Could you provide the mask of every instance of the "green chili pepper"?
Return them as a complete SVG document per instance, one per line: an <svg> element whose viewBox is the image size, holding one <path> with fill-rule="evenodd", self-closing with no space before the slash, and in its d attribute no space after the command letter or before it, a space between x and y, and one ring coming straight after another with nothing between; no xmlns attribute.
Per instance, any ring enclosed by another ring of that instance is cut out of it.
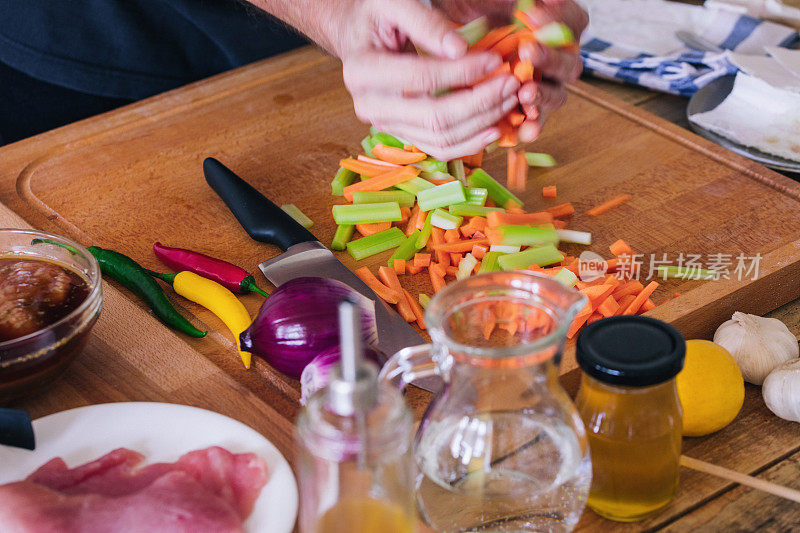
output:
<svg viewBox="0 0 800 533"><path fill-rule="evenodd" d="M146 272L144 268L131 258L115 251L93 246L86 249L96 258L102 272L116 280L129 289L146 302L153 311L157 318L167 325L195 338L204 337L207 332L197 329L184 317L176 310L159 284ZM32 244L44 242L76 251L70 247L48 239L35 239Z"/></svg>

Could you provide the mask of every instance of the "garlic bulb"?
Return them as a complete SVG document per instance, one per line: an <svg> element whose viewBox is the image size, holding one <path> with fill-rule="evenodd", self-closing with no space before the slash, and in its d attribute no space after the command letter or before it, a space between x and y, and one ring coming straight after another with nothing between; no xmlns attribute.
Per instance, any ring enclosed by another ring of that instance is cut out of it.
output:
<svg viewBox="0 0 800 533"><path fill-rule="evenodd" d="M800 422L800 359L795 359L783 363L771 372L763 382L762 394L767 407L775 414L781 418L792 421Z"/></svg>
<svg viewBox="0 0 800 533"><path fill-rule="evenodd" d="M796 338L780 320L772 318L766 318L750 314L735 312L730 320L720 325L715 333L713 341L727 349L735 359L741 370L745 381L760 386L771 371L785 361L797 358L800 354Z"/></svg>

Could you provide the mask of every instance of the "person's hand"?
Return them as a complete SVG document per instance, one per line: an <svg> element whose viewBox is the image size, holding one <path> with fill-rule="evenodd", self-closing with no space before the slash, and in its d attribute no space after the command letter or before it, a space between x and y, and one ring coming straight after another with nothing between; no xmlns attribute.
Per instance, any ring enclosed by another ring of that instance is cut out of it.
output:
<svg viewBox="0 0 800 533"><path fill-rule="evenodd" d="M518 131L518 139L522 142L530 142L538 137L548 114L563 106L567 96L565 84L578 78L583 67L577 50L568 51L552 49L537 44L522 46L519 51L520 58L531 61L535 70L542 74L542 80L525 83L519 90L518 97L527 118ZM463 24L481 16L485 16L495 25L508 24L516 5L516 0L438 0L437 5L453 21ZM534 24L541 26L551 22L563 22L571 29L577 43L588 22L588 14L573 0L537 0L534 7L526 12Z"/></svg>
<svg viewBox="0 0 800 533"><path fill-rule="evenodd" d="M495 124L511 110L519 105L518 94L520 83L511 75L503 75L481 82L483 78L501 65L501 58L493 53L467 54L467 45L444 14L438 10L424 6L417 0L353 0L341 3L338 36L330 45L343 62L344 81L353 98L355 112L359 119L413 144L434 157L445 160L476 153L500 137L500 132ZM421 56L407 49L410 41L427 55ZM529 100L528 105L540 105L541 96ZM543 55L538 59L542 64L553 60ZM455 89L439 97L433 94L447 89Z"/></svg>

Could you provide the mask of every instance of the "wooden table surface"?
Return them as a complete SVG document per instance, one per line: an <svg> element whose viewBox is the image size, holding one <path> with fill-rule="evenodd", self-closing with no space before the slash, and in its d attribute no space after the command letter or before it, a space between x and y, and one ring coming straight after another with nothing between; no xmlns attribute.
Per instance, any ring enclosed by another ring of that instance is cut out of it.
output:
<svg viewBox="0 0 800 533"><path fill-rule="evenodd" d="M63 378L49 393L14 404L28 410L34 418L73 407L113 401L162 401L199 406L219 412L248 424L268 437L291 461L293 454L290 419L297 408L286 399L298 397L296 391L283 383L259 380L257 375L230 366L228 353L197 355L192 342L164 328L157 338L142 338L138 324L154 322L154 318L131 301L112 285L104 284L104 309L87 348ZM580 530L604 531L614 527L633 530L707 531L724 530L748 531L758 529L766 531L786 531L800 527L800 505L684 469L684 491L703 486L710 497L641 524L623 526L606 521L587 511L580 524ZM762 448L769 449L779 439L796 438L797 444L790 453L775 457L773 462L755 465L745 456L732 460L724 466L800 489L800 425L783 425L779 436L738 430L736 437L723 445L721 439L689 439L684 443L700 457L704 454L735 456L737 443L758 437ZM147 106L125 108L32 138L0 149L0 171L18 171L24 155L29 163L37 157L46 157L55 147L146 117ZM591 83L629 102L686 128L685 99L603 81L586 79ZM14 213L0 205L0 227L22 227L28 225L57 232L57 226L16 202L16 191L0 188L0 202L14 208ZM800 303L798 299L769 314L783 320L794 334L800 334ZM756 427L761 419L772 416L764 408L739 415ZM195 99L213 92L213 83L201 83L193 89ZM165 353L178 354L181 367L167 366L159 355ZM186 93L156 97L173 98L177 106ZM748 387L748 395L759 395L759 388ZM201 379L185 380L188 371Z"/></svg>

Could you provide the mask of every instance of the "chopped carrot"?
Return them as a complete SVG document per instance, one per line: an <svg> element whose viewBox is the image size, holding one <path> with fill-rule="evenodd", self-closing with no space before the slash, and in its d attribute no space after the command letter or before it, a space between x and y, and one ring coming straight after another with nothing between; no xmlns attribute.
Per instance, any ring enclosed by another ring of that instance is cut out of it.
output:
<svg viewBox="0 0 800 533"><path fill-rule="evenodd" d="M385 173L391 169L384 165L366 162L351 158L346 158L339 161L339 165L342 167L357 173L373 178Z"/></svg>
<svg viewBox="0 0 800 533"><path fill-rule="evenodd" d="M428 241L427 250L433 250L433 245L444 243L444 236L445 230L437 227L432 227L431 231L431 235Z"/></svg>
<svg viewBox="0 0 800 533"><path fill-rule="evenodd" d="M656 305L652 300L648 298L642 305L639 312L641 313L646 312L656 307Z"/></svg>
<svg viewBox="0 0 800 533"><path fill-rule="evenodd" d="M606 212L613 208L618 206L627 201L631 198L631 194L622 194L595 207L586 212L590 216L597 216Z"/></svg>
<svg viewBox="0 0 800 533"><path fill-rule="evenodd" d="M629 315L636 314L645 302L655 290L659 286L659 282L651 281L635 298L629 305L622 314L625 315Z"/></svg>
<svg viewBox="0 0 800 533"><path fill-rule="evenodd" d="M344 195L347 200L352 202L353 192L358 191L377 191L382 190L416 177L421 170L412 166L403 166L383 173L371 179L351 184L343 189Z"/></svg>
<svg viewBox="0 0 800 533"><path fill-rule="evenodd" d="M484 246L489 244L489 239L468 239L466 240L461 240L434 245L433 250L437 252L441 251L449 253L463 253L471 251L472 247L476 245Z"/></svg>
<svg viewBox="0 0 800 533"><path fill-rule="evenodd" d="M409 262L407 263L406 264L406 272L411 275L416 274L422 271L423 267L416 266L413 262ZM395 265L397 260L395 258Z"/></svg>
<svg viewBox="0 0 800 533"><path fill-rule="evenodd" d="M474 52L488 50L504 38L512 33L516 30L516 27L512 25L508 25L492 29L470 48L470 52Z"/></svg>
<svg viewBox="0 0 800 533"><path fill-rule="evenodd" d="M552 224L555 229L563 229L567 227L567 221L563 220L558 219L554 220L553 220Z"/></svg>
<svg viewBox="0 0 800 533"><path fill-rule="evenodd" d="M445 231L444 235L444 239L446 243L451 243L459 241L459 231L456 229L450 229Z"/></svg>
<svg viewBox="0 0 800 533"><path fill-rule="evenodd" d="M427 253L416 253L413 260L414 265L423 268L430 266L431 260L431 254Z"/></svg>
<svg viewBox="0 0 800 533"><path fill-rule="evenodd" d="M575 211L574 207L570 202L551 207L544 210L551 214L554 218L558 218L565 217L572 215Z"/></svg>
<svg viewBox="0 0 800 533"><path fill-rule="evenodd" d="M395 304L397 303L402 295L380 282L367 267L360 267L353 272L379 297L388 303Z"/></svg>
<svg viewBox="0 0 800 533"><path fill-rule="evenodd" d="M553 215L548 212L539 212L520 214L505 213L494 211L487 214L486 222L489 227L496 227L506 225L536 225L549 223L553 221Z"/></svg>
<svg viewBox="0 0 800 533"><path fill-rule="evenodd" d="M556 198L557 196L557 186L553 185L549 186L544 186L542 189L542 196L546 198Z"/></svg>
<svg viewBox="0 0 800 533"><path fill-rule="evenodd" d="M406 300L414 315L418 325L422 329L426 329L426 326L424 318L424 312L422 308L416 299L414 299L408 291L404 289L403 292L405 296Z"/></svg>
<svg viewBox="0 0 800 533"><path fill-rule="evenodd" d="M517 127L521 125L524 121L526 117L523 113L513 108L507 115L506 117L508 121L513 127Z"/></svg>
<svg viewBox="0 0 800 533"><path fill-rule="evenodd" d="M381 160L398 165L406 165L416 163L426 159L426 154L417 152L410 152L400 148L392 147L381 144L378 144L371 149L374 156Z"/></svg>
<svg viewBox="0 0 800 533"><path fill-rule="evenodd" d="M628 294L618 299L619 305L618 309L614 314L615 316L622 315L623 313L636 297L634 294Z"/></svg>
<svg viewBox="0 0 800 533"><path fill-rule="evenodd" d="M400 315L408 322L413 322L416 318L408 303L403 296L403 290L395 270L386 266L379 266L379 278L384 284L394 291L400 294L397 304L397 309Z"/></svg>
<svg viewBox="0 0 800 533"><path fill-rule="evenodd" d="M431 264L429 268L436 276L443 277L446 275L446 267L448 266L441 263L436 262Z"/></svg>
<svg viewBox="0 0 800 533"><path fill-rule="evenodd" d="M459 230L462 235L467 238L473 237L475 233L481 231L485 230L487 223L487 218L479 216L475 216L470 218L468 222L460 227Z"/></svg>
<svg viewBox="0 0 800 533"><path fill-rule="evenodd" d="M367 236L387 230L391 227L391 222L380 222L376 223L356 224L356 230L363 236Z"/></svg>
<svg viewBox="0 0 800 533"><path fill-rule="evenodd" d="M438 292L445 287L446 283L444 279L444 276L440 276L436 274L432 268L428 269L433 290L434 294Z"/></svg>
<svg viewBox="0 0 800 533"><path fill-rule="evenodd" d="M620 239L615 242L609 246L610 251L614 256L629 255L634 254L631 248L624 240Z"/></svg>
<svg viewBox="0 0 800 533"><path fill-rule="evenodd" d="M488 247L485 245L473 245L470 253L478 260L482 260L485 255L488 251Z"/></svg>
<svg viewBox="0 0 800 533"><path fill-rule="evenodd" d="M417 230L422 230L424 227L428 212L420 210L417 220L416 227Z"/></svg>
<svg viewBox="0 0 800 533"><path fill-rule="evenodd" d="M397 164L391 163L370 157L362 154L357 157L358 161L360 161L372 164L383 166L389 168L397 168L401 166Z"/></svg>
<svg viewBox="0 0 800 533"><path fill-rule="evenodd" d="M497 127L501 130L501 136L498 141L498 147L514 147L518 145L517 133L516 129L506 119L502 119L497 123Z"/></svg>
<svg viewBox="0 0 800 533"><path fill-rule="evenodd" d="M456 266L458 266L462 259L463 259L463 255L460 253L450 253L450 259L451 265Z"/></svg>
<svg viewBox="0 0 800 533"><path fill-rule="evenodd" d="M400 207L401 217L400 223L406 222L410 219L411 213L411 209L408 207Z"/></svg>
<svg viewBox="0 0 800 533"><path fill-rule="evenodd" d="M396 259L398 258L394 259L393 264L395 270L398 275L404 275L406 272L406 260L402 259Z"/></svg>
<svg viewBox="0 0 800 533"><path fill-rule="evenodd" d="M479 167L482 165L483 155L483 149L481 151L475 154L468 156L461 157L462 163L471 167Z"/></svg>
<svg viewBox="0 0 800 533"><path fill-rule="evenodd" d="M594 322L603 318L605 317L599 312L595 312L586 320L586 324L590 324Z"/></svg>
<svg viewBox="0 0 800 533"><path fill-rule="evenodd" d="M417 228L416 226L420 211L418 204L416 204L411 211L411 214L409 218L404 232L406 236L410 236Z"/></svg>
<svg viewBox="0 0 800 533"><path fill-rule="evenodd" d="M512 66L512 70L514 75L521 83L525 83L533 80L533 76L534 70L533 66L531 62L527 60L519 60Z"/></svg>
<svg viewBox="0 0 800 533"><path fill-rule="evenodd" d="M619 308L619 304L616 299L612 296L608 296L601 304L597 306L596 310L600 313L605 317L613 316Z"/></svg>
<svg viewBox="0 0 800 533"><path fill-rule="evenodd" d="M483 318L483 334L484 338L488 341L496 325L496 319L494 314L490 309Z"/></svg>
<svg viewBox="0 0 800 533"><path fill-rule="evenodd" d="M487 237L486 233L482 231L477 231L473 234L472 239L475 240L479 240L486 239Z"/></svg>
<svg viewBox="0 0 800 533"><path fill-rule="evenodd" d="M446 275L449 275L455 277L458 271L458 267L454 266L449 266L445 267Z"/></svg>

